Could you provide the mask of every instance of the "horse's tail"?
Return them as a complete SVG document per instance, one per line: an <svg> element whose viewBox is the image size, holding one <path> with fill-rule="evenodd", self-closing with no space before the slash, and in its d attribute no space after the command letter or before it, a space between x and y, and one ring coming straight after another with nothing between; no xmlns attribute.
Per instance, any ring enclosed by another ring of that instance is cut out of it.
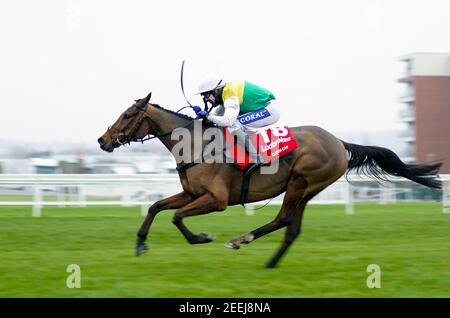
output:
<svg viewBox="0 0 450 318"><path fill-rule="evenodd" d="M442 163L428 164L406 164L392 151L386 148L374 146L365 146L348 143L342 141L346 150L350 153L347 175L351 170L356 169L356 174L363 174L379 180L388 181L384 175L402 177L431 188L442 189L442 183L438 178L438 173Z"/></svg>

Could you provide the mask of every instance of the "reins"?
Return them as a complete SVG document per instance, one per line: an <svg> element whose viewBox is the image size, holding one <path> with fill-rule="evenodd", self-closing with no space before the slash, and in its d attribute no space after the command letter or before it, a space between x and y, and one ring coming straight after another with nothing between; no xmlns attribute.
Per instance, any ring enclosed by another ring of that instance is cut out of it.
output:
<svg viewBox="0 0 450 318"><path fill-rule="evenodd" d="M176 129L180 129L187 128L192 125L196 118L193 118L192 120L185 125L181 127L176 127L176 128L161 134L154 134L152 137L149 133L146 137L139 139L133 140L129 140L129 142L127 143L134 142L140 142L143 144L144 141L147 141L155 138L159 138L164 137L170 134ZM143 120L145 117L150 118L147 114L148 105L149 104L145 105L145 108L141 108L137 107L140 112L144 112L145 114ZM183 109L191 106L186 106L177 111L177 113Z"/></svg>
<svg viewBox="0 0 450 318"><path fill-rule="evenodd" d="M146 137L139 139L130 140L127 135L125 135L123 131L119 131L119 136L124 136L126 140L120 141L118 137L114 141L121 145L129 144L132 142L139 142L143 144L144 141L147 141L155 138L159 138L164 137L172 133L176 129L183 128L187 128L192 125L195 120L200 119L197 117L192 119L189 123L181 127L178 127L170 131L160 134L156 134L152 136L149 133ZM189 101L185 94L183 77L184 71L185 59L182 61L180 81L182 93L188 105L183 107L179 109L176 113L178 113L184 109L189 108L194 109L194 107ZM142 119L143 121L146 116L151 120L151 118L147 115L148 103L144 106L140 107L136 106L136 107L141 114L141 112L145 113ZM205 109L208 115L214 107L210 107L209 110L205 102ZM135 132L137 128L128 134L130 135ZM107 130L112 129L112 126ZM138 124L135 125L138 126Z"/></svg>

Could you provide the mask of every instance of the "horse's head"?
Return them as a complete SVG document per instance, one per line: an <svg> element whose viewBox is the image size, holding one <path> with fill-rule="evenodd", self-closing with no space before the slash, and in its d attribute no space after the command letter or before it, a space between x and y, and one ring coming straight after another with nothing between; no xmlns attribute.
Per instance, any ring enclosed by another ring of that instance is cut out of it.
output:
<svg viewBox="0 0 450 318"><path fill-rule="evenodd" d="M151 128L149 123L148 104L151 96L151 92L147 97L137 100L133 105L123 112L114 124L107 129L107 130L98 140L101 149L105 151L110 152L124 144L144 138L147 134L152 134Z"/></svg>

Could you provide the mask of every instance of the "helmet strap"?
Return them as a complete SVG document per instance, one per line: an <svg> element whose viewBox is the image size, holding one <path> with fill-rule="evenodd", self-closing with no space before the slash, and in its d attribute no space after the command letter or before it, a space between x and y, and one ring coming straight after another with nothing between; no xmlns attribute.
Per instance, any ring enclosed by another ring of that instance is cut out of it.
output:
<svg viewBox="0 0 450 318"><path fill-rule="evenodd" d="M222 96L223 87L221 87L213 90L213 92L212 92L215 99L214 105L212 106L217 106L223 103Z"/></svg>

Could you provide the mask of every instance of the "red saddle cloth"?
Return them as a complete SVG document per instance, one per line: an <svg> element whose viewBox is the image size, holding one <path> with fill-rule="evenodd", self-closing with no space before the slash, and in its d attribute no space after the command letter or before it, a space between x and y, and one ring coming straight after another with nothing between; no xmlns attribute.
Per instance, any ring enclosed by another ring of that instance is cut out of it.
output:
<svg viewBox="0 0 450 318"><path fill-rule="evenodd" d="M297 143L288 126L278 126L265 129L261 129L251 135L253 144L259 153L264 159L265 164L282 157L297 148ZM250 157L243 147L235 142L232 134L229 133L225 126L223 129L228 154L232 157L239 168L243 170L250 164Z"/></svg>

